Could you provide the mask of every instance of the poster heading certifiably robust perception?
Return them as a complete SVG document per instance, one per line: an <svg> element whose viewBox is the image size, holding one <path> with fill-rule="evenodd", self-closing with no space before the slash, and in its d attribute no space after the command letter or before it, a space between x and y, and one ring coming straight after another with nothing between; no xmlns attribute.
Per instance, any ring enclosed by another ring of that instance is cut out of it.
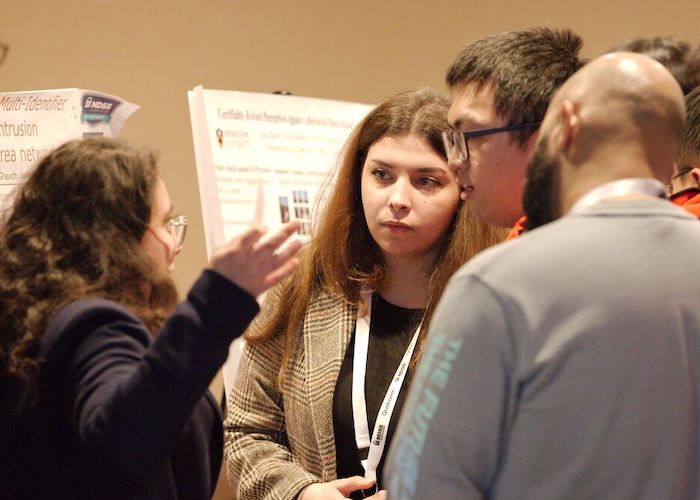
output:
<svg viewBox="0 0 700 500"><path fill-rule="evenodd" d="M52 90L0 93L0 210L6 207L15 188L28 176L36 162L54 148L71 139L95 136L107 136L112 137L118 135L126 119L140 107L113 96L88 90L76 89L59 89Z"/></svg>
<svg viewBox="0 0 700 500"><path fill-rule="evenodd" d="M325 183L337 162L339 153L352 130L372 107L365 104L292 96L202 89L198 87L188 93L208 253L221 243L242 231L254 222L262 222L270 228L295 219L302 221L301 236L311 235L311 217L321 186Z"/></svg>

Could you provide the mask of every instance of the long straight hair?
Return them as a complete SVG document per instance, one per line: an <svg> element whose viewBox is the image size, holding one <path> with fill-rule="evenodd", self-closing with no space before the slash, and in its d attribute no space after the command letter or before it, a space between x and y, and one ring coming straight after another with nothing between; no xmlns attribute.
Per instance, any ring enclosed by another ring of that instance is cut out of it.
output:
<svg viewBox="0 0 700 500"><path fill-rule="evenodd" d="M325 292L341 298L350 305L363 310L359 291L364 287L376 289L386 282L386 266L381 251L369 232L362 204L361 185L362 170L368 151L373 144L384 137L399 137L413 135L425 141L435 153L446 159L441 134L449 129L446 117L450 100L432 88L422 88L397 94L375 107L352 132L343 149L335 182L313 237L302 256L302 265L299 271L284 283L281 296L284 300L255 336L249 331L246 338L252 342L265 342L279 335L285 335L285 346L277 383L282 386L285 371L288 364L293 338L300 333L305 313L314 295ZM505 235L503 231L478 220L467 205L460 201L458 208L437 253L434 268L428 277L428 301L418 343L414 352L413 364L420 356L424 337L436 305L450 276L473 255L503 239Z"/></svg>

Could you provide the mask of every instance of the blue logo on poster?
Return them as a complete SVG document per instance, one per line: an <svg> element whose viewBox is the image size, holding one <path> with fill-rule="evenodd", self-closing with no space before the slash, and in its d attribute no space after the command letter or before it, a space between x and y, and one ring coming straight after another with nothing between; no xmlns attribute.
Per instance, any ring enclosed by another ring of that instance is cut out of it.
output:
<svg viewBox="0 0 700 500"><path fill-rule="evenodd" d="M86 122L91 124L104 123L110 123L111 115L122 102L101 95L91 94L84 94L81 101L82 107L81 122Z"/></svg>

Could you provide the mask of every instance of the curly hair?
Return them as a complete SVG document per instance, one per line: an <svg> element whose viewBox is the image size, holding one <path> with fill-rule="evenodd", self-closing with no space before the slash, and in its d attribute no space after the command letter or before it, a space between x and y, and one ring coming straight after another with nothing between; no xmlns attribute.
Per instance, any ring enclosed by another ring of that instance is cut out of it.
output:
<svg viewBox="0 0 700 500"><path fill-rule="evenodd" d="M150 219L152 191L157 178L156 159L151 152L114 139L92 138L68 142L52 151L40 161L25 183L16 192L13 206L5 216L0 230L0 378L13 377L23 382L33 397L40 394L39 371L40 364L39 349L44 330L54 313L69 302L86 297L99 297L119 302L139 317L154 334L177 301L177 293L170 277L156 266L140 245Z"/></svg>

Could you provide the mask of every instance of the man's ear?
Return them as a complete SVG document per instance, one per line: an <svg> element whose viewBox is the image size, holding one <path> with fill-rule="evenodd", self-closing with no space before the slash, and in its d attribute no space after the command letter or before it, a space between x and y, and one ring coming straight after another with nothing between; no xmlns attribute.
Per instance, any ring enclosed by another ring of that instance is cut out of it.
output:
<svg viewBox="0 0 700 500"><path fill-rule="evenodd" d="M700 188L700 168L696 167L694 167L690 172L690 177L691 177L695 187Z"/></svg>
<svg viewBox="0 0 700 500"><path fill-rule="evenodd" d="M580 120L575 104L569 100L564 100L559 107L559 123L555 135L556 152L565 154L578 134L580 127Z"/></svg>

